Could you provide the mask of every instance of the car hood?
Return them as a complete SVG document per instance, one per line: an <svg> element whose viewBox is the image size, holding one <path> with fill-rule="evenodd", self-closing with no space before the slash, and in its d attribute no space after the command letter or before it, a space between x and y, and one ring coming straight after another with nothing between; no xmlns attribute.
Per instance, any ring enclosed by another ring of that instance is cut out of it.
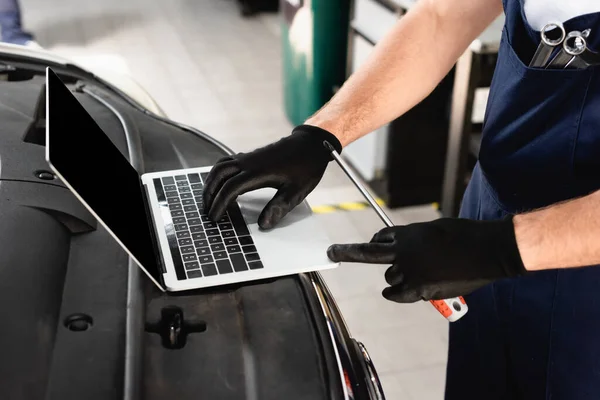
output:
<svg viewBox="0 0 600 400"><path fill-rule="evenodd" d="M123 92L145 109L153 113L166 118L167 116L157 103L150 95L134 78L127 74L106 67L106 63L98 63L99 58L87 56L75 57L70 59L45 49L35 49L23 46L15 45L4 43L0 43L0 62L2 59L3 55L9 55L30 58L43 62L75 66L100 78L106 81Z"/></svg>

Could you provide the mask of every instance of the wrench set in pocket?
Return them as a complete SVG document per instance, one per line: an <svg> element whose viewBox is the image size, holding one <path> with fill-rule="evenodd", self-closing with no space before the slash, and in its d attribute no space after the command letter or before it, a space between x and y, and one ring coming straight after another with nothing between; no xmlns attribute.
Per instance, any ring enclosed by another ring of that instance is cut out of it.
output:
<svg viewBox="0 0 600 400"><path fill-rule="evenodd" d="M595 52L588 48L586 40L592 32L589 28L583 31L571 31L566 34L563 24L559 22L550 22L543 27L540 33L541 39L540 43L533 56L529 65L531 67L550 69L584 69L591 66L600 65L600 53Z"/></svg>

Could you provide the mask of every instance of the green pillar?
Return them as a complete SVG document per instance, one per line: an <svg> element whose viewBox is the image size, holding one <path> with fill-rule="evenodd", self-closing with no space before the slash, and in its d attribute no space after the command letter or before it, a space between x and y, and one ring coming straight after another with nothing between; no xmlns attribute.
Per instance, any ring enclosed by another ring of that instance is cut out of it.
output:
<svg viewBox="0 0 600 400"><path fill-rule="evenodd" d="M286 115L292 124L299 125L326 103L333 95L335 89L343 84L346 76L348 28L349 22L350 0L281 0L281 9L284 16L282 24L284 103Z"/></svg>

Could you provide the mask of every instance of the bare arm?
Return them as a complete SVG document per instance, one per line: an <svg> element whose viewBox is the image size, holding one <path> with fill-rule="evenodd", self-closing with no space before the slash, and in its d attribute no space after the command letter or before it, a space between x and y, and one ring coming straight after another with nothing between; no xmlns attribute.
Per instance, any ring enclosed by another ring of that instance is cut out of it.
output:
<svg viewBox="0 0 600 400"><path fill-rule="evenodd" d="M450 70L458 58L478 35L500 14L502 7L501 0L419 0L414 8L407 13L375 48L373 53L361 68L351 76L332 100L305 122L332 132L344 146L398 117L416 105L428 95Z"/></svg>
<svg viewBox="0 0 600 400"><path fill-rule="evenodd" d="M515 232L519 249L524 266L529 270L538 270L586 266L600 264L600 190L590 195L529 213L518 215L514 217Z"/></svg>

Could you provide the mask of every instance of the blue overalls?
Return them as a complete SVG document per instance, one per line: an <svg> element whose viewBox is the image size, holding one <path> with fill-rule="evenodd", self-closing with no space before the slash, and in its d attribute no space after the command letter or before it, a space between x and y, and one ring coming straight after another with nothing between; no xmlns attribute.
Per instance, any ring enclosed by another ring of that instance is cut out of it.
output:
<svg viewBox="0 0 600 400"><path fill-rule="evenodd" d="M523 13L523 0L504 0L506 20L485 117L480 158L464 197L461 212L461 217L484 220L498 219L507 215L534 209L600 190L600 68L594 67L584 70L548 70L529 68L528 64L540 40L539 32L532 29ZM569 400L600 400L600 267L588 268L544 271L520 278L503 280L487 286L466 297L470 310L463 319L450 325L450 339L446 391L446 400L536 399ZM566 31L592 29L587 46L600 51L600 12L574 18L564 23Z"/></svg>

